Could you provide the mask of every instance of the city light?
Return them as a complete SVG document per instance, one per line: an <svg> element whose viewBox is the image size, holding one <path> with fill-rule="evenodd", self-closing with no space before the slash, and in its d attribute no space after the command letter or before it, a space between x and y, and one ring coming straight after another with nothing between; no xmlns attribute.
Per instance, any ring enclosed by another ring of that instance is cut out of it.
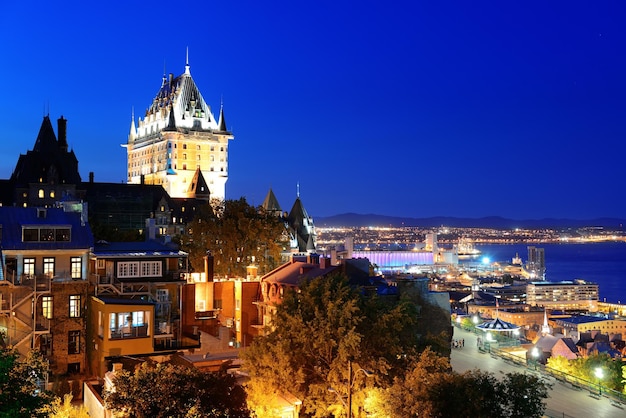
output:
<svg viewBox="0 0 626 418"><path fill-rule="evenodd" d="M602 368L600 367L596 367L595 370L595 375L598 380L599 392L600 397L602 394L602 380L604 377L604 372Z"/></svg>

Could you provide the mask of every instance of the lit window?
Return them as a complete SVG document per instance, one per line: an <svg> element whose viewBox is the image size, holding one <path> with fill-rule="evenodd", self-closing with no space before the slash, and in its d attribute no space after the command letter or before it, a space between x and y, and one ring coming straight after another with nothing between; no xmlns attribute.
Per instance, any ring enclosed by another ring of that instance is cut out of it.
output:
<svg viewBox="0 0 626 418"><path fill-rule="evenodd" d="M80 257L71 257L70 264L71 262L71 278L76 279L81 279L82 277L82 258Z"/></svg>
<svg viewBox="0 0 626 418"><path fill-rule="evenodd" d="M44 198L45 194L44 195L44 191L43 189L39 189L38 193L38 197L40 198Z"/></svg>
<svg viewBox="0 0 626 418"><path fill-rule="evenodd" d="M35 258L24 258L23 263L23 274L26 275L33 276L35 273Z"/></svg>
<svg viewBox="0 0 626 418"><path fill-rule="evenodd" d="M48 319L52 319L53 317L53 297L51 296L43 296L42 301L42 307L43 317L47 318Z"/></svg>
<svg viewBox="0 0 626 418"><path fill-rule="evenodd" d="M55 198L55 191L53 190L51 190L49 194L50 198Z"/></svg>
<svg viewBox="0 0 626 418"><path fill-rule="evenodd" d="M51 257L44 257L43 260L43 273L48 277L53 277L55 272L55 258Z"/></svg>
<svg viewBox="0 0 626 418"><path fill-rule="evenodd" d="M70 295L69 302L69 317L74 318L79 318L80 316L81 304L81 296L79 295Z"/></svg>

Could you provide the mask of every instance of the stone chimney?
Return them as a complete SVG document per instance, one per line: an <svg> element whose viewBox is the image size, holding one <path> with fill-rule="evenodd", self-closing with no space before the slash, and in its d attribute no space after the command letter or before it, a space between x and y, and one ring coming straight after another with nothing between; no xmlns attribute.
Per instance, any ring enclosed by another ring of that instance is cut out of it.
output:
<svg viewBox="0 0 626 418"><path fill-rule="evenodd" d="M58 145L60 150L64 152L67 152L68 147L67 140L67 120L62 117L64 116L61 116L58 120Z"/></svg>

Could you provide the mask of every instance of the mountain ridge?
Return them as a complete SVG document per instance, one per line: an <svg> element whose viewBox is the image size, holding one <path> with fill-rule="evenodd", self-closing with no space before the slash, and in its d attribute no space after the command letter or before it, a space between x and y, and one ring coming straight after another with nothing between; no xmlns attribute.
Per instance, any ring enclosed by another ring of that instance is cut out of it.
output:
<svg viewBox="0 0 626 418"><path fill-rule="evenodd" d="M621 230L626 223L625 219L605 217L584 220L561 218L552 218L517 220L496 216L490 216L478 218L468 218L441 216L420 218L391 216L374 214L360 214L350 212L336 215L314 218L315 225L319 227L359 227L376 226L381 227L385 226L398 227L406 226L425 227L437 227L441 226L467 228L482 228L503 229L526 228L554 228L561 229L566 228L599 227Z"/></svg>

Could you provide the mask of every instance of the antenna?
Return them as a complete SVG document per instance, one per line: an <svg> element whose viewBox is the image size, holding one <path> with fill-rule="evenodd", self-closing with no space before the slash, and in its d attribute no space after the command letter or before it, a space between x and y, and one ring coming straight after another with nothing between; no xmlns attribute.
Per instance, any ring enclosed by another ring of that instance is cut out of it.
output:
<svg viewBox="0 0 626 418"><path fill-rule="evenodd" d="M190 73L189 59L188 56L189 56L188 51L189 49L187 45L186 50L186 57L185 70L185 74L189 75Z"/></svg>

